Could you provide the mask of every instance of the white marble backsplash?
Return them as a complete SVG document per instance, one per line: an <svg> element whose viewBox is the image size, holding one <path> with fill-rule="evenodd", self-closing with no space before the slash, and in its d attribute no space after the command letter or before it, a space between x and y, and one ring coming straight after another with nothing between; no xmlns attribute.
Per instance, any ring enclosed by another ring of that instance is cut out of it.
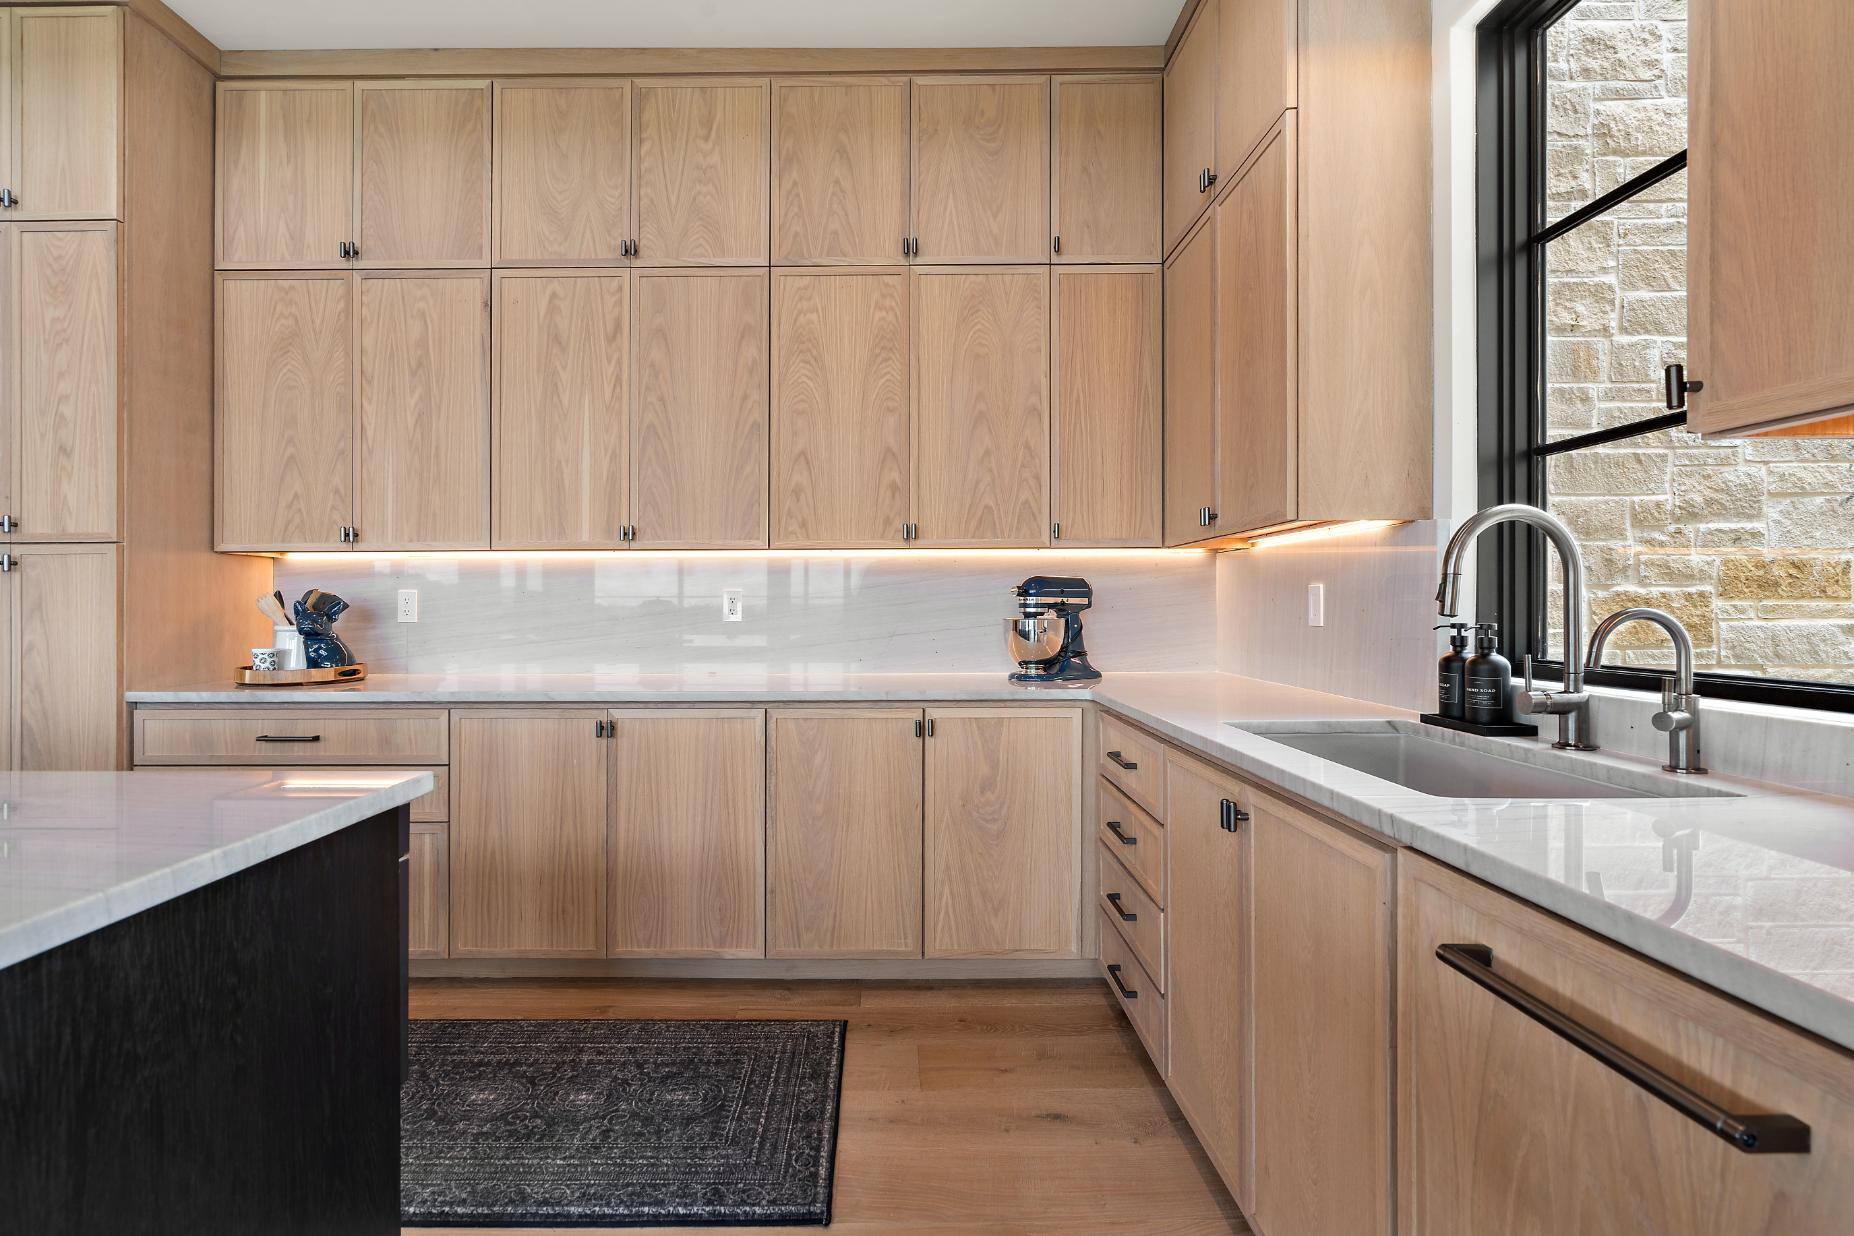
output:
<svg viewBox="0 0 1854 1236"><path fill-rule="evenodd" d="M378 673L721 673L1005 672L1011 669L1001 621L1014 613L1011 588L1030 574L1083 576L1095 588L1095 606L1084 618L1089 656L1103 670L1206 670L1217 662L1214 556L1195 552L1097 552L1049 550L1023 553L499 555L341 557L322 555L277 560L274 584L290 602L311 586L339 594L353 605L336 628L358 656ZM396 622L396 592L409 587L419 593L419 622ZM722 621L722 590L741 589L745 606L742 622Z"/></svg>

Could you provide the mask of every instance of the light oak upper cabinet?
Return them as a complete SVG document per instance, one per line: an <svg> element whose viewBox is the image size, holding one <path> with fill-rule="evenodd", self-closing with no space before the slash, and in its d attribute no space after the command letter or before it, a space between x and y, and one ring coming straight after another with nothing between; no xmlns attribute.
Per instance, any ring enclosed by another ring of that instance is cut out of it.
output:
<svg viewBox="0 0 1854 1236"><path fill-rule="evenodd" d="M913 273L913 339L914 505L920 545L1018 547L1048 543L1049 465L1049 354L1048 267L915 269Z"/></svg>
<svg viewBox="0 0 1854 1236"><path fill-rule="evenodd" d="M121 766L122 690L117 634L120 549L114 545L14 545L9 569L0 575L0 634L11 637L0 649L0 681L9 688L1 705L0 740L11 734L10 744L0 748L7 767L23 771L112 771Z"/></svg>
<svg viewBox="0 0 1854 1236"><path fill-rule="evenodd" d="M767 841L768 956L801 958L830 957L900 958L921 957L923 714L919 708L777 709L770 712L770 816Z"/></svg>
<svg viewBox="0 0 1854 1236"><path fill-rule="evenodd" d="M499 548L618 548L629 512L630 277L626 272L606 270L500 270L495 273L495 391L492 444L493 545Z"/></svg>
<svg viewBox="0 0 1854 1236"><path fill-rule="evenodd" d="M1203 0L1166 68L1164 83L1164 224L1166 252L1171 252L1211 202L1216 158L1216 122L1219 0Z"/></svg>
<svg viewBox="0 0 1854 1236"><path fill-rule="evenodd" d="M909 275L905 268L808 269L773 272L772 542L775 547L850 546L900 546L906 542L904 525L910 518Z"/></svg>
<svg viewBox="0 0 1854 1236"><path fill-rule="evenodd" d="M1047 262L1052 244L1049 226L1050 80L1045 77L918 77L912 83L912 203L917 259L932 263Z"/></svg>
<svg viewBox="0 0 1854 1236"><path fill-rule="evenodd" d="M216 305L217 548L224 550L345 549L344 531L353 518L354 289L351 275L333 271L292 274L219 274Z"/></svg>
<svg viewBox="0 0 1854 1236"><path fill-rule="evenodd" d="M634 82L637 243L635 257L649 265L751 265L768 263L768 205L769 83L762 79L676 79Z"/></svg>
<svg viewBox="0 0 1854 1236"><path fill-rule="evenodd" d="M531 265L544 266L615 265L627 260L631 229L631 93L628 81L603 79L559 80L497 81L494 98L494 259L497 266Z"/></svg>
<svg viewBox="0 0 1854 1236"><path fill-rule="evenodd" d="M491 85L484 81L419 81L415 82L363 82L356 84L357 146L356 237L359 265L367 267L406 267L487 266L490 260L491 166Z"/></svg>
<svg viewBox="0 0 1854 1236"><path fill-rule="evenodd" d="M1219 341L1216 325L1216 227L1207 219L1173 254L1165 270L1164 305L1164 441L1165 545L1186 545L1216 536L1217 474L1216 369Z"/></svg>
<svg viewBox="0 0 1854 1236"><path fill-rule="evenodd" d="M450 827L451 903L451 955L602 957L605 943L607 756L603 710L459 709L451 718L452 817Z"/></svg>
<svg viewBox="0 0 1854 1236"><path fill-rule="evenodd" d="M758 709L631 710L610 712L609 955L614 956L757 957L765 956L765 712Z"/></svg>
<svg viewBox="0 0 1854 1236"><path fill-rule="evenodd" d="M1218 61L1215 128L1216 166L1222 179L1232 178L1284 110L1295 106L1298 80L1298 0L1218 0Z"/></svg>
<svg viewBox="0 0 1854 1236"><path fill-rule="evenodd" d="M930 957L1026 956L1059 957L1078 955L1081 941L1081 710L962 707L928 708L925 777L925 956Z"/></svg>
<svg viewBox="0 0 1854 1236"><path fill-rule="evenodd" d="M1854 137L1845 120L1854 106L1854 83L1847 69L1847 48L1854 43L1854 7L1834 0L1801 0L1776 6L1736 0L1694 0L1690 9L1692 61L1688 249L1690 336L1688 378L1704 384L1689 397L1694 427L1708 435L1854 436L1854 311L1846 292L1854 276L1854 252L1844 243L1846 203L1854 197Z"/></svg>
<svg viewBox="0 0 1854 1236"><path fill-rule="evenodd" d="M119 8L99 7L22 7L8 9L0 25L6 35L6 51L0 58L0 97L6 100L4 172L14 205L0 205L0 215L10 219L121 219L120 184L124 20Z"/></svg>
<svg viewBox="0 0 1854 1236"><path fill-rule="evenodd" d="M489 278L486 272L370 273L359 277L359 375L356 408L356 520L359 542L370 548L420 549L488 547L489 541Z"/></svg>
<svg viewBox="0 0 1854 1236"><path fill-rule="evenodd" d="M1161 543L1162 503L1161 485L1162 277L1158 267L1059 267L1051 273L1054 306L1053 367L1053 540L1083 546L1156 546Z"/></svg>
<svg viewBox="0 0 1854 1236"><path fill-rule="evenodd" d="M286 269L346 267L345 245L353 239L354 89L352 82L220 82L217 87L216 264L221 269Z"/></svg>
<svg viewBox="0 0 1854 1236"><path fill-rule="evenodd" d="M1113 77L1056 77L1053 81L1053 141L1051 195L1053 261L1058 263L1159 262L1163 256L1163 83L1161 77L1117 76Z"/></svg>
<svg viewBox="0 0 1854 1236"><path fill-rule="evenodd" d="M906 78L790 78L772 83L772 260L775 265L905 262L909 221L909 84Z"/></svg>
<svg viewBox="0 0 1854 1236"><path fill-rule="evenodd" d="M641 271L634 278L633 501L636 545L658 548L764 548L768 542L768 271L763 270Z"/></svg>

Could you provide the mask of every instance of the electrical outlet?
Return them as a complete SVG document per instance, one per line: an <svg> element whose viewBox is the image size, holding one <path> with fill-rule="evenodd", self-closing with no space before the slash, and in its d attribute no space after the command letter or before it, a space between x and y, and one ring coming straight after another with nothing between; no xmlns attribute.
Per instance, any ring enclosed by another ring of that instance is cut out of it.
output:
<svg viewBox="0 0 1854 1236"><path fill-rule="evenodd" d="M418 623L418 592L414 589L402 589L397 592L397 621L404 623Z"/></svg>
<svg viewBox="0 0 1854 1236"><path fill-rule="evenodd" d="M744 612L743 592L739 589L724 589L722 593L722 620L728 622L738 622L743 620Z"/></svg>
<svg viewBox="0 0 1854 1236"><path fill-rule="evenodd" d="M1324 584L1314 583L1307 586L1307 626L1312 627L1323 627L1325 623Z"/></svg>

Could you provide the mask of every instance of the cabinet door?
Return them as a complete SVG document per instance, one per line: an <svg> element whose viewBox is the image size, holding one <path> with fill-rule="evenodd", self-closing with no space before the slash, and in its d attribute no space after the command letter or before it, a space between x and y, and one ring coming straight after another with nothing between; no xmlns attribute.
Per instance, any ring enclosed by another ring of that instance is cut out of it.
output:
<svg viewBox="0 0 1854 1236"><path fill-rule="evenodd" d="M17 767L22 771L110 771L121 767L121 738L124 722L118 644L119 551L113 544L15 547L16 562L8 574L16 579L17 701Z"/></svg>
<svg viewBox="0 0 1854 1236"><path fill-rule="evenodd" d="M1219 0L1204 0L1169 63L1164 78L1164 213L1166 250L1171 252L1211 202L1214 186L1207 182L1216 160L1215 141Z"/></svg>
<svg viewBox="0 0 1854 1236"><path fill-rule="evenodd" d="M452 956L601 956L605 937L607 753L601 710L485 710L454 711L451 722L452 816L450 829Z"/></svg>
<svg viewBox="0 0 1854 1236"><path fill-rule="evenodd" d="M655 548L765 548L768 534L768 272L763 270L642 272L634 276L633 489L637 545Z"/></svg>
<svg viewBox="0 0 1854 1236"><path fill-rule="evenodd" d="M1164 86L1161 77L1056 77L1053 84L1052 224L1055 263L1123 262L1158 263L1162 258L1163 140L1161 118Z"/></svg>
<svg viewBox="0 0 1854 1236"><path fill-rule="evenodd" d="M362 545L385 549L485 548L489 543L489 279L485 272L372 274L359 277L359 377L356 421L358 448L355 525Z"/></svg>
<svg viewBox="0 0 1854 1236"><path fill-rule="evenodd" d="M503 271L495 272L495 400L493 414L493 544L499 548L618 548L629 511L629 275L615 271Z"/></svg>
<svg viewBox="0 0 1854 1236"><path fill-rule="evenodd" d="M901 546L910 512L909 289L906 268L778 271L773 274L772 543L778 547Z"/></svg>
<svg viewBox="0 0 1854 1236"><path fill-rule="evenodd" d="M12 108L16 120L10 186L20 203L8 215L21 219L120 219L119 174L121 151L122 14L114 8L17 9L12 16Z"/></svg>
<svg viewBox="0 0 1854 1236"><path fill-rule="evenodd" d="M118 538L118 255L115 223L61 224L21 224L10 229L15 353L13 398L17 419L17 476L13 514L19 525L15 539L108 541Z"/></svg>
<svg viewBox="0 0 1854 1236"><path fill-rule="evenodd" d="M1226 1184L1245 1207L1253 1205L1250 1184L1252 1089L1249 950L1251 937L1251 830L1240 822L1233 833L1223 826L1231 820L1225 801L1253 814L1252 794L1238 780L1195 760L1169 752L1164 758L1168 808L1164 831L1168 869L1166 924L1168 1034L1167 1079L1170 1090Z"/></svg>
<svg viewBox="0 0 1854 1236"><path fill-rule="evenodd" d="M340 531L353 520L353 279L344 272L290 275L222 274L218 277L216 305L217 548L224 550L344 549Z"/></svg>
<svg viewBox="0 0 1854 1236"><path fill-rule="evenodd" d="M765 955L766 752L763 709L636 710L611 711L609 917L608 950L611 956L761 957Z"/></svg>
<svg viewBox="0 0 1854 1236"><path fill-rule="evenodd" d="M771 711L767 899L769 957L921 957L923 712L917 708L894 709L783 709Z"/></svg>
<svg viewBox="0 0 1854 1236"><path fill-rule="evenodd" d="M1032 546L1049 544L1049 354L1048 267L1029 268L916 269L913 273L913 501L921 544L931 546Z"/></svg>
<svg viewBox="0 0 1854 1236"><path fill-rule="evenodd" d="M356 85L357 135L357 224L360 265L368 267L488 266L490 259L491 139L491 94L488 82L427 82L363 82Z"/></svg>
<svg viewBox="0 0 1854 1236"><path fill-rule="evenodd" d="M1297 305L1294 132L1291 120L1276 129L1215 208L1216 319L1219 333L1216 366L1218 531L1241 533L1296 519L1298 458ZM1339 451L1347 448L1344 442L1308 443L1314 451Z"/></svg>
<svg viewBox="0 0 1854 1236"><path fill-rule="evenodd" d="M353 238L354 88L351 82L220 82L217 95L216 254L219 268L343 268L349 265L341 247Z"/></svg>
<svg viewBox="0 0 1854 1236"><path fill-rule="evenodd" d="M444 823L426 824L414 823L411 827L408 862L408 955L412 958L443 958L449 955L449 913L450 889L448 826Z"/></svg>
<svg viewBox="0 0 1854 1236"><path fill-rule="evenodd" d="M1215 128L1218 173L1227 178L1235 174L1285 110L1296 106L1298 75L1298 20L1295 0L1218 0L1218 62Z"/></svg>
<svg viewBox="0 0 1854 1236"><path fill-rule="evenodd" d="M908 140L908 81L904 78L797 78L772 83L773 146L772 262L779 264L876 263L905 259L903 240L909 227Z"/></svg>
<svg viewBox="0 0 1854 1236"><path fill-rule="evenodd" d="M1218 535L1213 516L1217 489L1217 418L1215 396L1216 366L1219 344L1216 322L1216 229L1208 219L1174 253L1165 270L1164 305L1164 530L1166 546L1188 544Z"/></svg>
<svg viewBox="0 0 1854 1236"><path fill-rule="evenodd" d="M1356 835L1259 794L1252 813L1253 909L1253 1021L1255 1170L1253 1215L1270 1236L1323 1236L1330 1233L1382 1234L1391 1231L1391 976L1393 972L1392 855Z"/></svg>
<svg viewBox="0 0 1854 1236"><path fill-rule="evenodd" d="M915 78L912 87L912 229L920 258L934 263L1047 262L1050 251L1049 207L1050 79L1039 77Z"/></svg>
<svg viewBox="0 0 1854 1236"><path fill-rule="evenodd" d="M1024 956L1077 956L1080 948L1083 895L1081 884L1081 714L1079 709L935 708L928 710L924 800L925 950L926 957Z"/></svg>
<svg viewBox="0 0 1854 1236"><path fill-rule="evenodd" d="M495 87L493 162L495 265L614 265L627 260L623 248L631 237L631 93L628 81L589 79L572 81L498 81Z"/></svg>
<svg viewBox="0 0 1854 1236"><path fill-rule="evenodd" d="M1162 514L1162 274L1157 267L1057 268L1053 273L1053 531L1056 542L1084 546L1159 546Z"/></svg>
<svg viewBox="0 0 1854 1236"><path fill-rule="evenodd" d="M1691 113L1689 121L1689 377L1705 383L1690 399L1694 426L1704 434L1773 429L1802 436L1854 436L1854 307L1846 292L1854 278L1854 250L1844 243L1846 203L1854 199L1854 132L1845 121L1854 107L1854 77L1847 70L1847 48L1854 43L1854 7L1834 0L1800 0L1777 7L1736 0L1695 0L1691 7Z"/></svg>
<svg viewBox="0 0 1854 1236"><path fill-rule="evenodd" d="M651 265L752 265L768 263L768 160L769 84L764 80L744 79L640 81L635 84L635 162L637 182L637 258Z"/></svg>

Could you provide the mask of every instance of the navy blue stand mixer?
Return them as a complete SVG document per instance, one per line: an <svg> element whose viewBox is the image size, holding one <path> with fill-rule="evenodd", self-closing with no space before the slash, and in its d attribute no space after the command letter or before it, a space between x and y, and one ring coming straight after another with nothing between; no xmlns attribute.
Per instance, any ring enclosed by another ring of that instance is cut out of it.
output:
<svg viewBox="0 0 1854 1236"><path fill-rule="evenodd" d="M1018 616L1006 620L1008 650L1020 668L1010 675L1010 681L1031 684L1099 681L1102 675L1088 663L1080 613L1092 606L1092 590L1085 578L1033 576L1013 589L1019 608Z"/></svg>

